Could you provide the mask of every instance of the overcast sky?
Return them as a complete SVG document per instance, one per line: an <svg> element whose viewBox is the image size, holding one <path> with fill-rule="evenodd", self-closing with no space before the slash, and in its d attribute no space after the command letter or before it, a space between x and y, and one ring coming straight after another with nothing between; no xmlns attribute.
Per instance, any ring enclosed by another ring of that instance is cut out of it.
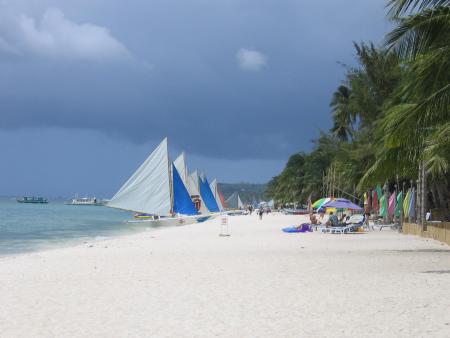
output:
<svg viewBox="0 0 450 338"><path fill-rule="evenodd" d="M354 65L352 41L373 41L378 45L390 27L385 17L385 0L185 0L68 0L62 1L0 0L0 195L16 194L71 195L76 193L110 197L141 163L163 137L168 136L172 158L182 150L187 151L189 167L203 169L211 180L216 176L220 182L266 182L281 170L290 154L311 149L311 140L330 127L329 101L332 93L343 77L344 71L339 62Z"/></svg>

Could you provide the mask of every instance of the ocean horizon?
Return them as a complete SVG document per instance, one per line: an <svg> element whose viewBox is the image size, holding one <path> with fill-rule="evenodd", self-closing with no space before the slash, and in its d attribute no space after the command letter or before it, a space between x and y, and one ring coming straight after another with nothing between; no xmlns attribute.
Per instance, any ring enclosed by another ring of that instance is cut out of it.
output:
<svg viewBox="0 0 450 338"><path fill-rule="evenodd" d="M49 200L49 204L18 204L15 197L0 197L0 256L30 252L80 244L87 241L98 240L114 236L139 232L149 228L149 224L129 223L125 222L131 218L131 212L124 211L101 206L82 206L64 205L64 199Z"/></svg>

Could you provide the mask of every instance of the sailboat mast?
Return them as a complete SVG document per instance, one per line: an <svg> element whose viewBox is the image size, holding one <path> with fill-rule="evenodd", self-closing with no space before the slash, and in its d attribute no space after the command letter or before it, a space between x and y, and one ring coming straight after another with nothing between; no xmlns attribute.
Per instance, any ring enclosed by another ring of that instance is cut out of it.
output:
<svg viewBox="0 0 450 338"><path fill-rule="evenodd" d="M169 178L169 183L170 201L170 214L173 214L174 199L173 192L173 176L171 162L169 156L167 156L168 161L167 165ZM168 151L168 147L167 145L167 149Z"/></svg>

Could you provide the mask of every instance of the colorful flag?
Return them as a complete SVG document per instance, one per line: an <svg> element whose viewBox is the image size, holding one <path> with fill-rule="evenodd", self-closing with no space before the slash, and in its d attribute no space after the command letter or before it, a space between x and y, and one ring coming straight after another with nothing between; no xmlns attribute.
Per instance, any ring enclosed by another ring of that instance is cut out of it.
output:
<svg viewBox="0 0 450 338"><path fill-rule="evenodd" d="M376 189L377 194L379 201L383 195L383 192L379 184L378 186L377 184Z"/></svg>
<svg viewBox="0 0 450 338"><path fill-rule="evenodd" d="M378 212L379 208L379 201L378 194L376 190L375 189L372 193L373 199L372 203L373 207L373 211L376 213Z"/></svg>
<svg viewBox="0 0 450 338"><path fill-rule="evenodd" d="M388 213L391 216L393 216L395 211L395 206L396 198L395 193L392 193L390 197L389 196Z"/></svg>
<svg viewBox="0 0 450 338"><path fill-rule="evenodd" d="M383 195L382 195L379 201L380 203L380 211L379 215L383 217L386 217L387 215L387 209L388 209L386 197Z"/></svg>
<svg viewBox="0 0 450 338"><path fill-rule="evenodd" d="M403 193L401 192L399 192L396 198L395 216L398 217L400 217L402 212L403 202Z"/></svg>
<svg viewBox="0 0 450 338"><path fill-rule="evenodd" d="M408 217L409 215L409 206L411 195L411 189L409 189L406 194L403 203L403 213L405 217Z"/></svg>
<svg viewBox="0 0 450 338"><path fill-rule="evenodd" d="M411 192L411 195L408 210L408 215L410 220L414 219L415 217L415 189L413 188Z"/></svg>

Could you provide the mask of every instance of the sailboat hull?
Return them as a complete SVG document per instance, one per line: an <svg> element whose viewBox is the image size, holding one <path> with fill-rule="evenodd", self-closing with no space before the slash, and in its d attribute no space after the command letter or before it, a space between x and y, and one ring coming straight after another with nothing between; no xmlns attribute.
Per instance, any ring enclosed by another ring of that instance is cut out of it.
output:
<svg viewBox="0 0 450 338"><path fill-rule="evenodd" d="M139 219L126 221L129 223L145 223L156 227L161 226L178 226L191 224L204 222L211 219L215 217L214 215L197 215L193 216L168 217L156 219Z"/></svg>

